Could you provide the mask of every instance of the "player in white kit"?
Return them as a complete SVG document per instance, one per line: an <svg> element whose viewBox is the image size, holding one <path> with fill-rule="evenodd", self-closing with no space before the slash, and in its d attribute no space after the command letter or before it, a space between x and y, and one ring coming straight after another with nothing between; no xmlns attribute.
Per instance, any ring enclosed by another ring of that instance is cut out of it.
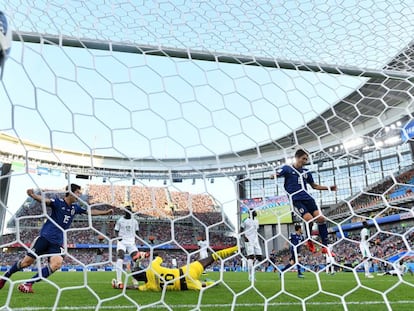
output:
<svg viewBox="0 0 414 311"><path fill-rule="evenodd" d="M241 233L244 237L247 260L247 265L249 277L249 280L254 280L254 260L261 261L263 255L262 250L259 239L258 231L259 227L259 223L256 218L258 213L254 210L249 210L249 217L244 220L241 225Z"/></svg>
<svg viewBox="0 0 414 311"><path fill-rule="evenodd" d="M139 228L138 221L132 217L132 211L131 206L125 206L125 215L117 220L116 224L114 229L117 234L118 238L117 246L116 277L116 282L112 282L114 287L114 283L117 288L123 288L122 276L124 259L127 252L130 255L132 260L135 261L139 255L138 249L135 242L136 236L138 234Z"/></svg>
<svg viewBox="0 0 414 311"><path fill-rule="evenodd" d="M363 227L360 233L360 250L363 257L363 262L365 274L365 277L369 278L373 278L374 277L370 272L370 262L369 262L372 256L370 250L369 246L370 246L369 240L370 234L369 226L367 222L368 221L363 221L362 224Z"/></svg>

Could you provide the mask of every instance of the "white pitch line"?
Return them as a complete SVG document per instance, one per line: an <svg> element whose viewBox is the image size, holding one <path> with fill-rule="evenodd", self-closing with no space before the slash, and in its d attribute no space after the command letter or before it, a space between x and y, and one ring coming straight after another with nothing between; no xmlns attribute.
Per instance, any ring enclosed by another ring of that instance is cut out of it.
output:
<svg viewBox="0 0 414 311"><path fill-rule="evenodd" d="M0 311L37 311L50 310L50 307L34 307L14 308L10 308L2 307ZM69 311L76 310L95 310L97 306L66 306L64 307L59 307L55 310ZM346 305L383 305L384 301L352 301L350 302L346 302ZM114 308L122 310L122 309L126 309L137 308L134 306L117 306L101 306L98 310L113 310ZM314 305L312 306L322 305L326 306L327 305L337 306L338 305L342 306L342 303L334 302L307 302L306 305ZM299 305L303 304L299 302L282 302L280 303L268 303L267 306L280 306ZM201 306L204 308L209 308L230 307L233 305L231 304L202 304ZM237 308L243 307L248 308L260 306L264 305L261 303L247 303L243 304L236 304ZM414 300L406 300L404 301L394 301L389 304L398 305L414 304ZM199 305L187 305L183 304L181 305L170 305L171 307L176 308L195 308ZM163 306L152 306L150 307L143 305L139 307L146 307L144 308L149 309L166 308Z"/></svg>

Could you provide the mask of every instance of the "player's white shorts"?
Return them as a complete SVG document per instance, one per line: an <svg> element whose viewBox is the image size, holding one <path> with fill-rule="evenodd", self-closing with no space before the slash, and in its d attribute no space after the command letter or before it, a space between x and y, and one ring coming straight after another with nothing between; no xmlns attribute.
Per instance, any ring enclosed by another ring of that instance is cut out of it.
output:
<svg viewBox="0 0 414 311"><path fill-rule="evenodd" d="M123 241L118 241L117 244L117 253L119 250L123 250L125 253L132 254L133 252L137 252L138 250L137 246L133 243L127 243Z"/></svg>
<svg viewBox="0 0 414 311"><path fill-rule="evenodd" d="M360 245L360 250L363 257L364 258L372 257L370 250L368 245L366 245L360 244L359 247Z"/></svg>
<svg viewBox="0 0 414 311"><path fill-rule="evenodd" d="M245 242L246 255L249 256L255 255L262 256L262 250L259 242L258 240L255 242Z"/></svg>

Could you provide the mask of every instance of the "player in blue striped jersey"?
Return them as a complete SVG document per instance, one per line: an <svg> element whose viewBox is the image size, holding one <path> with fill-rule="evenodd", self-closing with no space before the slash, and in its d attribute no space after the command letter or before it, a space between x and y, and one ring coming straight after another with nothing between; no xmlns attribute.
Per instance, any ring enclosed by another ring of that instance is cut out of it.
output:
<svg viewBox="0 0 414 311"><path fill-rule="evenodd" d="M69 228L76 214L86 214L89 212L78 205L77 200L82 194L80 185L70 184L70 192L66 186L66 193L63 199L56 197L52 199L47 198L35 193L33 189L27 189L28 196L40 203L44 202L46 206L51 207L51 213L42 227L39 236L34 240L30 249L24 258L14 263L10 269L0 279L0 289L4 287L6 280L15 273L22 270L27 267L31 266L40 255L48 255L48 264L42 268L40 272L35 275L28 282L19 285L18 289L24 293L33 293L32 284L45 278L49 277L52 273L61 268L63 262L64 248L64 231ZM91 215L104 215L112 213L112 208L105 211L95 209L91 209Z"/></svg>
<svg viewBox="0 0 414 311"><path fill-rule="evenodd" d="M336 191L337 189L336 185L328 186L323 186L316 183L315 182L311 173L308 169L304 168L308 161L309 154L301 148L295 152L295 163L292 165L284 165L283 167L276 171L276 175L271 176L271 178L280 177L284 177L284 187L289 196L296 211L308 225L308 236L310 236L311 230L310 231L312 221L316 220L318 223L319 234L324 245L328 245L328 232L325 217L323 216L318 208L314 199L309 193L307 187L309 185L316 190L321 190ZM310 250L314 251L313 243L308 243Z"/></svg>

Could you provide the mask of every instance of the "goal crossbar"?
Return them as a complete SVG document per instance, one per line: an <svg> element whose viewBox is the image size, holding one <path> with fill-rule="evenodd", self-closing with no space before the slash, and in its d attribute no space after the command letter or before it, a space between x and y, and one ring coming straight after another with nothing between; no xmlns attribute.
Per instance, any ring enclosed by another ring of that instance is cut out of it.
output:
<svg viewBox="0 0 414 311"><path fill-rule="evenodd" d="M400 79L413 80L413 75L408 72L402 72L394 70L377 70L348 67L342 67L335 65L326 64L310 63L299 61L293 61L281 60L274 58L240 55L218 52L192 50L188 48L176 48L136 44L125 42L111 42L100 40L47 34L43 34L28 32L20 32L13 31L13 41L31 43L40 43L67 47L84 48L107 51L168 57L184 59L206 61L253 66L311 72L317 73L340 74L365 78Z"/></svg>

